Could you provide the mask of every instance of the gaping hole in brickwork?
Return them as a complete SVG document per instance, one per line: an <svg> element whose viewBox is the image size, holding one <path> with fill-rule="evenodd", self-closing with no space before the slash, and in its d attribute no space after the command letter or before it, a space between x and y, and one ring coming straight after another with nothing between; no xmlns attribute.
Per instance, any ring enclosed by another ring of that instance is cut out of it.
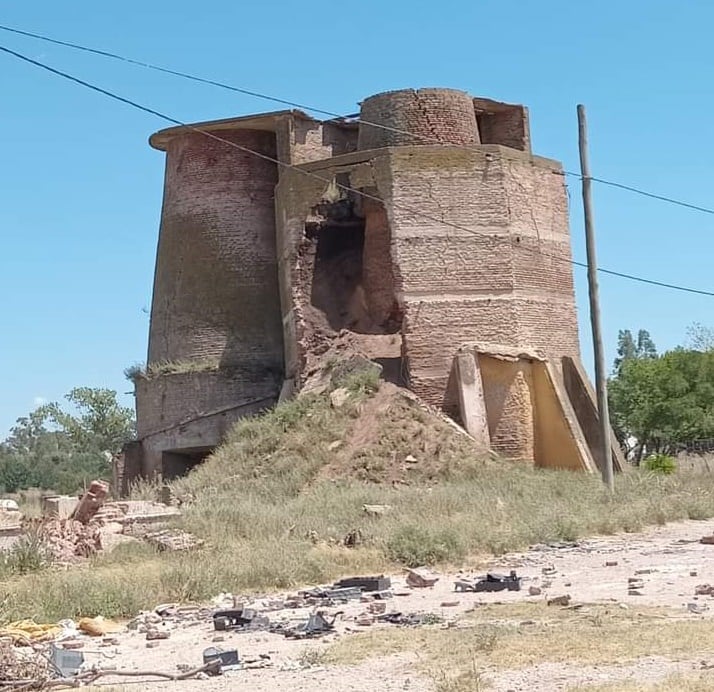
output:
<svg viewBox="0 0 714 692"><path fill-rule="evenodd" d="M401 336L402 313L396 295L391 253L391 233L385 209L373 190L367 190L368 197L346 191L341 186L349 186L349 177L343 176L325 193L325 198L313 208L305 224L305 239L301 253L301 284L305 303L303 310L307 340L314 352L328 348L331 341L347 338L362 353L383 365L385 380L402 381Z"/></svg>
<svg viewBox="0 0 714 692"><path fill-rule="evenodd" d="M204 461L211 452L213 448L195 448L182 450L166 451L162 452L162 465L161 472L163 480L171 480L185 475L195 467Z"/></svg>
<svg viewBox="0 0 714 692"><path fill-rule="evenodd" d="M316 208L318 220L306 226L306 235L316 244L310 295L311 305L323 315L328 326L335 331L343 329L359 332L369 330L369 319L363 298L362 278L365 226L364 219L355 215L352 201L346 199L331 203L321 204Z"/></svg>

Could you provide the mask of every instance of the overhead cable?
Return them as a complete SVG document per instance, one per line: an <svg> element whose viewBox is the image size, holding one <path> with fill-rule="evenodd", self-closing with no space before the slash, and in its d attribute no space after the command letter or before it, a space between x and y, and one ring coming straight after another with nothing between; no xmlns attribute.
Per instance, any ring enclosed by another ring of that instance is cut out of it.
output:
<svg viewBox="0 0 714 692"><path fill-rule="evenodd" d="M110 91L41 62L4 46L0 45L0 51L107 97L164 120L174 125L199 133L204 136L265 160L287 169L296 171L304 175L360 196L380 203L384 201L377 196L335 181L295 165L291 164L223 138L212 133ZM658 281L598 267L599 272L630 280L680 291L701 295L714 296L714 292ZM473 235L483 235L472 229L437 217L422 211L400 203L392 203L393 208L400 209L442 225ZM588 267L585 263L573 260L570 258L519 245L515 246L542 256L582 267Z"/></svg>

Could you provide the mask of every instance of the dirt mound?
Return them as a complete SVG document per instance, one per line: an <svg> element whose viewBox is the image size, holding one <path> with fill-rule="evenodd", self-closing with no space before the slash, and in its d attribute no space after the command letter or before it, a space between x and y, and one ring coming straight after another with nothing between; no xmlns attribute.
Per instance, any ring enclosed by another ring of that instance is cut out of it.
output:
<svg viewBox="0 0 714 692"><path fill-rule="evenodd" d="M377 483L408 484L414 481L434 480L468 472L472 467L483 466L472 439L458 426L443 415L427 406L409 391L388 382L382 382L373 394L356 405L355 418L345 435L329 444L334 455L333 460L323 468L318 479L347 477ZM338 389L331 394L334 406L335 394L344 390Z"/></svg>
<svg viewBox="0 0 714 692"><path fill-rule="evenodd" d="M400 383L402 379L400 370L401 354L401 340L399 334L359 334L343 329L339 334L334 335L319 354L311 353L305 367L303 384L301 388L301 394L318 393L324 392L333 387L352 374L371 369L381 374L381 378Z"/></svg>

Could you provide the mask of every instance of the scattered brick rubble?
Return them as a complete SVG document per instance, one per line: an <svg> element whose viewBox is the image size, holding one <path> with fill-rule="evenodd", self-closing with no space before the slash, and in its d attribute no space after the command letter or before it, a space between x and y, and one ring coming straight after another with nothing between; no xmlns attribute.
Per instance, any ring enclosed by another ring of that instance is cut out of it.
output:
<svg viewBox="0 0 714 692"><path fill-rule="evenodd" d="M204 541L187 532L180 529L165 529L158 531L152 531L145 534L143 538L146 542L155 547L160 551L182 551L189 550L200 547L204 544Z"/></svg>
<svg viewBox="0 0 714 692"><path fill-rule="evenodd" d="M55 562L66 564L76 562L78 558L88 558L102 550L102 539L100 527L96 524L87 524L71 519L54 519L52 520L32 520L32 524L36 525L40 535L44 540Z"/></svg>
<svg viewBox="0 0 714 692"><path fill-rule="evenodd" d="M109 486L103 481L93 481L85 493L79 498L68 496L50 496L42 499L43 518L23 518L17 510L7 502L0 507L0 525L2 529L0 550L10 548L23 536L36 535L44 543L50 559L57 564L69 565L90 557L124 540L140 539L152 544L159 550L187 550L200 547L204 542L187 532L165 526L170 521L181 514L177 507L149 501L127 501L107 502Z"/></svg>

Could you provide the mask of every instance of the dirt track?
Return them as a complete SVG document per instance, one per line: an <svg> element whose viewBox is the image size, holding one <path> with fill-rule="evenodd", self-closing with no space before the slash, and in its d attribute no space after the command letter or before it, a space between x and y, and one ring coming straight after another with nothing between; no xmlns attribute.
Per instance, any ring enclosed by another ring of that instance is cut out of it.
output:
<svg viewBox="0 0 714 692"><path fill-rule="evenodd" d="M714 613L714 599L709 596L693 596L696 585L714 581L714 546L699 543L701 536L714 533L714 520L674 524L639 533L554 546L540 546L521 554L511 554L492 562L490 567L501 572L514 567L524 579L524 588L518 592L480 593L453 593L454 574L444 574L432 589L407 589L402 575L392 578L396 594L387 604L388 610L433 613L452 621L479 603L522 602L569 594L574 603L615 603L630 607L647 605L670 607L672 618L710 618ZM216 633L207 619L173 625L170 638L149 649L144 635L135 631L118 634L118 646L108 649L94 648L87 642L85 655L89 661L104 659L104 665L130 669L176 671L177 663L200 665L203 650L209 646L236 647L243 658L259 658L261 654L270 656L271 667L233 672L225 677L174 683L133 683L141 689L227 690L248 682L254 690L314 690L317 686L336 691L411 690L435 690L433 681L415 672L416 655L406 654L377 657L353 666L320 666L318 653L337 640L368 629L395 625L358 626L353 619L367 609L365 603L351 602L336 626L336 633L319 640L293 641L273 633ZM632 678L655 681L673 673L697 670L701 657L693 650L690 659L677 662L654 656L623 665L596 666L543 664L529 670L486 671L486 677L497 692L512 690L547 691ZM629 594L628 578L640 578L636 596ZM297 621L310 611L288 611ZM530 585L542 589L541 595L529 595ZM272 618L286 615L286 611L267 614ZM216 635L225 637L223 642L212 642ZM458 600L457 606L442 604Z"/></svg>

